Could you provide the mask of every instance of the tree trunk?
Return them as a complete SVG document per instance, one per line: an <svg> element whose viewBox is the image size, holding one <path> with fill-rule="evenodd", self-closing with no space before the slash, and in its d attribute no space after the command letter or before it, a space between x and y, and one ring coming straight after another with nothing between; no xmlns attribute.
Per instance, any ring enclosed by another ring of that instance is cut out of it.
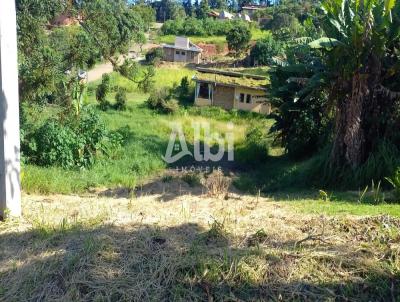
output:
<svg viewBox="0 0 400 302"><path fill-rule="evenodd" d="M351 81L351 85L350 92L346 98L338 104L336 120L336 130L331 157L331 164L335 166L342 166L345 164L353 168L358 167L366 161L377 141L379 142L381 130L385 127L386 121L383 121L383 128L379 121L382 117L383 110L382 105L384 98L377 96L377 88L380 84L381 64L377 57L371 56L369 59L362 72L355 73Z"/></svg>
<svg viewBox="0 0 400 302"><path fill-rule="evenodd" d="M331 157L331 163L336 166L340 166L346 164L354 168L360 165L365 158L365 134L363 128L363 106L368 103L367 99L370 98L370 91L368 88L368 77L364 74L357 74L353 76L351 87L351 94L339 103L336 118L336 130Z"/></svg>

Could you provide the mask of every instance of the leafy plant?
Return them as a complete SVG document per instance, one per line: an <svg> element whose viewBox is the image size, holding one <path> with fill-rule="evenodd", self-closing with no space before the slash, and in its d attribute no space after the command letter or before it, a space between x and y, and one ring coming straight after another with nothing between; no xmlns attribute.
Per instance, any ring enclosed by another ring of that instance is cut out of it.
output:
<svg viewBox="0 0 400 302"><path fill-rule="evenodd" d="M274 57L282 55L284 52L283 44L279 41L277 41L271 36L273 35L269 35L263 39L256 42L255 46L251 49L250 56L252 65L268 65L273 63L273 59Z"/></svg>
<svg viewBox="0 0 400 302"><path fill-rule="evenodd" d="M110 104L107 99L107 95L108 95L111 89L111 80L110 75L106 74L103 74L101 84L98 85L96 89L96 100L98 101L100 109L104 111L108 109L110 106Z"/></svg>
<svg viewBox="0 0 400 302"><path fill-rule="evenodd" d="M158 66L163 58L164 54L163 49L159 47L157 47L148 51L145 56L146 63L149 64L156 66Z"/></svg>
<svg viewBox="0 0 400 302"><path fill-rule="evenodd" d="M245 140L236 148L235 153L237 160L243 163L250 165L257 165L266 161L268 158L269 142L268 144L266 128L263 126L258 126L254 127L250 126L246 133Z"/></svg>
<svg viewBox="0 0 400 302"><path fill-rule="evenodd" d="M399 202L400 200L400 168L398 168L392 177L386 177L385 179L393 186L394 192L394 196L397 202Z"/></svg>
<svg viewBox="0 0 400 302"><path fill-rule="evenodd" d="M147 106L151 109L156 110L163 113L175 113L179 108L178 102L175 100L170 98L172 97L170 92L168 88L162 88L153 91L146 102Z"/></svg>
<svg viewBox="0 0 400 302"><path fill-rule="evenodd" d="M115 102L116 100L115 107L118 110L126 110L127 99L126 90L125 88L119 87L117 92L115 96Z"/></svg>
<svg viewBox="0 0 400 302"><path fill-rule="evenodd" d="M240 56L243 52L247 50L249 43L251 39L251 32L248 26L242 23L237 23L226 35L226 39L228 43L229 50L233 51L236 57Z"/></svg>
<svg viewBox="0 0 400 302"><path fill-rule="evenodd" d="M26 140L23 141L22 146L26 160L30 163L42 166L59 166L66 168L80 167L85 168L90 167L94 162L98 153L103 153L107 155L110 150L119 146L122 144L122 136L115 132L111 132L107 131L98 114L93 110L89 108L83 108L79 117L72 115L59 120L55 119L48 119L39 128L28 134Z"/></svg>

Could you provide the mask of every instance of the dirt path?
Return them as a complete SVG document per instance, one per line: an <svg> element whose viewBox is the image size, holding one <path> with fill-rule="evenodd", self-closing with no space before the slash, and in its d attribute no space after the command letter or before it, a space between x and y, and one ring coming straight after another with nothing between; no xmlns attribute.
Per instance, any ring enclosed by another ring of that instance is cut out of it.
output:
<svg viewBox="0 0 400 302"><path fill-rule="evenodd" d="M103 74L113 73L113 67L111 63L109 62L104 62L106 63L99 64L95 66L92 70L88 71L88 82L93 82L98 80L101 79ZM145 59L142 53L144 53L150 49L160 46L151 42L144 44L141 50L138 46L135 46L130 49L128 57L133 59L138 62L143 60ZM124 57L122 56L118 59L121 63L124 61Z"/></svg>

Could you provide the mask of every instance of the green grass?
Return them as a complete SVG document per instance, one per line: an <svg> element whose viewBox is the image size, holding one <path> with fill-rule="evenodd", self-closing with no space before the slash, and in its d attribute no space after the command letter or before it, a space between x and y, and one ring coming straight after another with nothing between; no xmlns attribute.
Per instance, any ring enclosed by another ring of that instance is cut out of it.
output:
<svg viewBox="0 0 400 302"><path fill-rule="evenodd" d="M296 213L315 214L333 216L343 216L347 215L366 216L389 215L395 217L400 217L400 204L380 204L376 205L368 204L360 204L353 199L353 201L324 201L316 199L305 199L301 200L286 201L282 203L287 206L287 208Z"/></svg>
<svg viewBox="0 0 400 302"><path fill-rule="evenodd" d="M89 169L77 170L66 170L56 167L41 167L30 165L24 165L22 182L23 188L26 192L32 192L48 194L55 193L61 193L66 194L86 191L91 188L102 187L112 188L121 187L132 188L164 170L167 166L162 157L166 152L171 130L170 125L174 122L180 122L189 144L193 143L193 122L208 122L212 132L218 132L223 135L228 130L227 125L228 121L235 123L234 135L237 142L243 140L248 121L260 122L262 117L250 113L232 112L230 113L218 108L195 108L190 106L186 108L182 107L176 115L163 115L148 109L145 104L148 95L138 92L137 86L114 72L112 77L112 85L125 87L128 91L128 99L127 110L123 112L112 110L104 112L99 110L102 119L110 130L117 130L122 129L127 137L122 148L111 154L111 158L99 157L94 166ZM194 71L180 67L167 67L157 69L155 80L157 87L168 86L178 83L183 76L191 76ZM90 83L88 100L89 106L96 106L94 92L97 83ZM55 109L46 108L39 116L49 116ZM109 101L113 103L114 94L110 94Z"/></svg>
<svg viewBox="0 0 400 302"><path fill-rule="evenodd" d="M224 36L188 36L193 43L198 44L196 43L217 44L226 43L226 37ZM251 31L252 37L252 41L256 41L261 39L265 37L269 32L269 31L262 30L258 28L253 28ZM161 35L156 38L157 43L173 44L175 40L175 35Z"/></svg>
<svg viewBox="0 0 400 302"><path fill-rule="evenodd" d="M214 44L226 43L226 39L225 36L189 36L191 42L197 44L199 43ZM157 37L156 41L159 43L172 44L174 44L175 39L176 35L165 35Z"/></svg>

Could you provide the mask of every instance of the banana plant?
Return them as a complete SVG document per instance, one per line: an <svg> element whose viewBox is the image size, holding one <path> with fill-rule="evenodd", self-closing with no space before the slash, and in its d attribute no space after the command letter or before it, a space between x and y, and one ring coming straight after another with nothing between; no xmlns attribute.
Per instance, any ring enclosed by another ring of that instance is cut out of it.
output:
<svg viewBox="0 0 400 302"><path fill-rule="evenodd" d="M396 102L400 97L399 77L400 73L399 55L398 51L400 27L400 6L398 1L394 0L324 0L322 6L324 15L321 24L326 36L309 43L310 48L321 50L326 72L330 79L329 100L334 104L336 123L331 160L332 165L357 167L364 163L382 138L391 140L392 130L399 122L396 112Z"/></svg>

